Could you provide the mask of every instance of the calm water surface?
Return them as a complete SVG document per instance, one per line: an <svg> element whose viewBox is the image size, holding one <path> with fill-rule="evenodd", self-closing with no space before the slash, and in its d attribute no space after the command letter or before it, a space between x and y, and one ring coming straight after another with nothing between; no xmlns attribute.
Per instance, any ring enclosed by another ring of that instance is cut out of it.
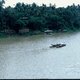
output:
<svg viewBox="0 0 80 80"><path fill-rule="evenodd" d="M4 78L8 79L7 78L13 79L18 79L23 78L21 79L30 78L47 78L51 79L58 78L80 78L80 34L79 32L77 33L59 33L51 35L37 35L26 37L9 37L4 39L0 39L0 78L4 79ZM50 49L49 47L51 44L55 44L58 43L65 43L66 45L66 47L60 48L57 49L57 48Z"/></svg>

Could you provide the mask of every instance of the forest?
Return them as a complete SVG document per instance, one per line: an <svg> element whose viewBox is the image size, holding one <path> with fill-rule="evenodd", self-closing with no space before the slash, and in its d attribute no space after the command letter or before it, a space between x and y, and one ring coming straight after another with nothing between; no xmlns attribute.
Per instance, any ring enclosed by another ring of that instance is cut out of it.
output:
<svg viewBox="0 0 80 80"><path fill-rule="evenodd" d="M60 31L67 31L71 30L72 31L79 30L80 28L80 5L76 5L74 4L70 6L65 7L67 8L63 7L58 7L57 9L55 4L53 5L51 4L48 6L44 4L43 4L40 6L39 6L36 4L35 3L31 4L18 3L14 6L16 7L13 7L9 6L4 8L5 1L3 0L0 3L0 31L1 33L8 32L18 34L20 33L20 30L26 30L24 29L31 31L39 31L44 32L45 30Z"/></svg>

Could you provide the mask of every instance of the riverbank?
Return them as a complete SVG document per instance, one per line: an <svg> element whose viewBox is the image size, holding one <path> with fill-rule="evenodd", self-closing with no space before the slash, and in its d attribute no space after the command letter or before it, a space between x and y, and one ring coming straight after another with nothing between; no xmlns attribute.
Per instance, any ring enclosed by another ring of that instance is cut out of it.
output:
<svg viewBox="0 0 80 80"><path fill-rule="evenodd" d="M75 31L70 30L68 31L62 31L64 32L60 31L55 31L48 33L43 32L39 31L33 31L25 33L21 33L17 34L16 33L12 34L0 33L0 38L15 37L26 37L36 35L51 35L65 33L63 34L68 33L74 33L79 32L79 30L75 30Z"/></svg>

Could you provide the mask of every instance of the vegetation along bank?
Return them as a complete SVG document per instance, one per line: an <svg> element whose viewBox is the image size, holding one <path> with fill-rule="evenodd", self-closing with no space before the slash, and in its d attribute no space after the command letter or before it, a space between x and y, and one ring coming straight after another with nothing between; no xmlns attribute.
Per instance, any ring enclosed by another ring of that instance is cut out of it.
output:
<svg viewBox="0 0 80 80"><path fill-rule="evenodd" d="M41 32L45 32L47 30L52 30L53 32L58 31L56 32L61 31L59 32L68 31L72 31L79 30L80 28L80 5L77 5L77 7L74 3L72 6L67 6L66 8L62 7L56 8L56 5L49 4L51 5L49 6L44 5L46 4L42 4L42 6L39 6L36 4L35 3L31 4L18 3L14 6L16 7L13 7L9 6L4 8L4 5L5 1L3 0L0 3L0 35L4 34L2 33L9 34L19 34L26 33L30 34L28 33L38 32L36 33Z"/></svg>

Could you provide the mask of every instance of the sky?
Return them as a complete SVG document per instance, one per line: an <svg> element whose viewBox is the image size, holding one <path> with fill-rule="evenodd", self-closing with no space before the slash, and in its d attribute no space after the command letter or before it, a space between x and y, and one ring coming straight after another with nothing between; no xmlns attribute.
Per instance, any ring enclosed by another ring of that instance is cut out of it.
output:
<svg viewBox="0 0 80 80"><path fill-rule="evenodd" d="M75 5L80 4L80 0L5 0L6 4L5 2L5 6L13 6L11 7L16 6L14 5L18 2L22 2L20 3L24 2L26 4L27 3L28 4L32 4L34 2L39 5L41 5L43 3L47 5L49 5L51 3L52 4L56 4L56 7L67 7L69 5L73 5L71 4L75 3Z"/></svg>

